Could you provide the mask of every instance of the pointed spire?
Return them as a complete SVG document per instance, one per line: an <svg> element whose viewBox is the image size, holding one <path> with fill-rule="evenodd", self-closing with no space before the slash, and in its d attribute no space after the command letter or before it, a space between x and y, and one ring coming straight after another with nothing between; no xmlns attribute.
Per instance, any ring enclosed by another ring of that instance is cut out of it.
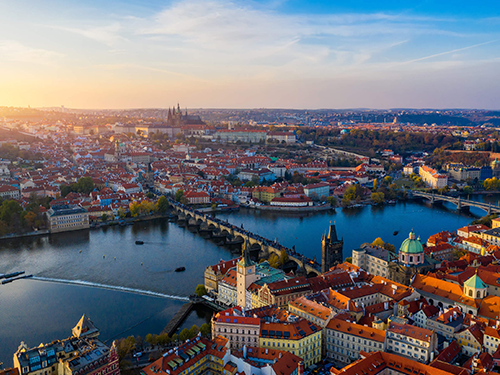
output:
<svg viewBox="0 0 500 375"><path fill-rule="evenodd" d="M248 243L247 239L245 239L242 248L242 258L239 263L240 266L244 267L248 267L252 265L253 265L253 261L251 259L249 255L248 247Z"/></svg>
<svg viewBox="0 0 500 375"><path fill-rule="evenodd" d="M328 235L328 239L331 241L329 242L336 242L338 241L335 224L331 225L330 226Z"/></svg>

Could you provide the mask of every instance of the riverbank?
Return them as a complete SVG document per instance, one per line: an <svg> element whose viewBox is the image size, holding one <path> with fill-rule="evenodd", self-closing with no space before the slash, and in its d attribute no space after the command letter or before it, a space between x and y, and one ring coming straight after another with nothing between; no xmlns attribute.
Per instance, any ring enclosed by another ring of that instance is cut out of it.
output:
<svg viewBox="0 0 500 375"><path fill-rule="evenodd" d="M260 205L262 206L248 205L244 205L240 205L245 208L257 210L267 211L282 212L294 212L299 213L304 212L306 213L323 211L334 210L336 208L330 205L320 206L314 206L294 207L274 206Z"/></svg>
<svg viewBox="0 0 500 375"><path fill-rule="evenodd" d="M5 235L0 237L0 241L3 240L8 240L22 238L30 237L43 236L50 234L50 230L37 230L39 231L30 232L22 234L16 234L14 233Z"/></svg>

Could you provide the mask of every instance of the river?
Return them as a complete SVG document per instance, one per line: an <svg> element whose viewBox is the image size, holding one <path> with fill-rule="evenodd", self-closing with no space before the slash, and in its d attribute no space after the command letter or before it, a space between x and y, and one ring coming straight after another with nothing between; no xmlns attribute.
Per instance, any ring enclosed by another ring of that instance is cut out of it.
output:
<svg viewBox="0 0 500 375"><path fill-rule="evenodd" d="M23 280L0 286L0 359L7 367L12 365L12 355L22 339L30 346L69 336L72 328L85 312L101 331L101 339L107 340L132 334L144 336L148 333L159 333L197 284L203 283L203 273L206 266L234 257L227 248L220 247L198 235L165 220L157 220L124 227L113 227L40 237L4 241L0 243L0 274L22 270L39 278L54 279L59 281ZM351 250L378 237L399 247L411 229L425 241L429 235L442 230L456 230L483 213L479 210L471 209L472 214L456 213L453 205L433 207L424 203L408 202L389 206L374 207L370 206L354 209L338 209L334 212L325 212L304 216L294 214L288 215L244 209L238 212L222 213L217 216L272 239L277 238L279 242L310 257L321 258L321 237L331 222L336 224L338 236L344 239L344 256L350 256ZM202 309L192 313L183 326L200 325L211 315ZM172 272L178 266L186 266L186 271L182 273ZM134 289L137 293L121 290L120 287ZM67 279L82 285L66 284ZM135 245L136 240L144 241L144 245ZM116 289L103 289L102 286L110 286ZM399 231L398 236L393 236L393 231Z"/></svg>

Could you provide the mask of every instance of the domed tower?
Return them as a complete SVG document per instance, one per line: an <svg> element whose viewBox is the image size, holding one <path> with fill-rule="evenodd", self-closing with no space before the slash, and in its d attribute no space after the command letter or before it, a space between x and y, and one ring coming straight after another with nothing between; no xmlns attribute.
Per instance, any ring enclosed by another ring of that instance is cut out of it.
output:
<svg viewBox="0 0 500 375"><path fill-rule="evenodd" d="M399 253L398 259L400 263L408 267L415 266L419 265L424 263L424 250L419 238L415 238L415 232L411 231L408 238L404 240L400 248Z"/></svg>
<svg viewBox="0 0 500 375"><path fill-rule="evenodd" d="M481 279L477 274L477 269L476 273L470 278L464 282L463 292L466 297L477 299L481 299L487 296L487 286Z"/></svg>

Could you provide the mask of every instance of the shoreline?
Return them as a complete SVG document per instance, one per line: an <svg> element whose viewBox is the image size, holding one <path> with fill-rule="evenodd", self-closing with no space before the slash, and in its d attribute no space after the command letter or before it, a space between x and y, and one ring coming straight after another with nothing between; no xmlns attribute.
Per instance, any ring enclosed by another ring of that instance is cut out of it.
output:
<svg viewBox="0 0 500 375"><path fill-rule="evenodd" d="M260 206L250 205L245 205L241 204L240 206L247 209L251 209L267 211L284 212L294 212L298 213L305 212L309 213L312 212L318 212L331 210L335 210L336 207L330 206L313 206L297 207L275 206L270 206L264 205Z"/></svg>

